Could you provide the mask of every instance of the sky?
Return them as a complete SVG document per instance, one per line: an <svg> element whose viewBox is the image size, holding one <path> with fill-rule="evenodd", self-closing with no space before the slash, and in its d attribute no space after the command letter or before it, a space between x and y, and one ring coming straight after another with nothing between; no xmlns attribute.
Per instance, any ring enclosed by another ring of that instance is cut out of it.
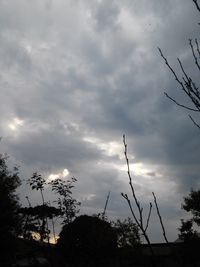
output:
<svg viewBox="0 0 200 267"><path fill-rule="evenodd" d="M176 58L180 58L185 68L198 85L198 75L188 42L188 38L198 38L200 15L191 0L123 0L37 0L33 1L21 0L0 0L0 135L2 139L0 145L1 153L7 153L10 157L10 164L19 164L21 179L29 179L35 170L49 180L59 176L64 180L74 176L78 179L73 194L82 203L80 212L90 214L102 212L108 192L111 191L107 209L107 216L112 219L131 217L127 202L121 197L121 192L126 193L131 197L127 173L122 136L126 135L131 172L137 196L144 208L144 217L148 212L149 201L153 201L152 190L156 195L169 241L174 241L177 237L180 219L188 215L181 209L181 203L192 187L197 190L200 186L199 166L200 150L200 130L192 124L188 116L189 112L178 107L164 96L164 91L183 103L188 103L157 50L159 46L179 76L182 77ZM154 206L148 232L152 242L163 242L162 231ZM40 200L38 195L30 190L24 183L20 191L21 203L26 206L25 196L28 195L32 202L37 204ZM54 199L49 192L45 198ZM195 117L198 122L198 113Z"/></svg>

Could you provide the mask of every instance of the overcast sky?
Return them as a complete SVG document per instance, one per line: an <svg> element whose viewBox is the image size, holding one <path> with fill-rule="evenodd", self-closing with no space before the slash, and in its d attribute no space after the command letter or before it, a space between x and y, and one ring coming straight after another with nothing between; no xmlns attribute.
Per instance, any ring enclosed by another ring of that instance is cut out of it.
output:
<svg viewBox="0 0 200 267"><path fill-rule="evenodd" d="M125 200L121 197L120 192L130 193L123 150L122 135L126 134L132 173L137 194L147 214L146 206L152 199L152 190L156 194L169 239L173 241L177 236L177 228L185 214L181 209L182 197L187 195L191 187L195 189L200 187L199 166L200 150L200 132L188 118L188 112L179 108L164 96L164 90L180 101L186 101L180 91L172 75L168 70L159 54L157 47L161 47L163 52L168 58L173 67L178 70L176 56L180 57L187 71L194 77L198 77L188 44L188 38L198 37L200 16L191 0L108 0L0 0L0 134L3 138L1 142L1 151L9 154L12 162L20 165L20 171L22 179L29 178L35 170L48 179L53 178L52 174L61 176L65 179L75 176L78 180L73 194L82 202L81 212L90 214L103 211L107 193L111 191L107 214L111 218L125 218L131 215ZM149 231L152 242L162 241L162 232L154 209ZM21 200L25 204L25 195L29 195L31 200L37 202L39 196L30 192L26 186L21 191Z"/></svg>

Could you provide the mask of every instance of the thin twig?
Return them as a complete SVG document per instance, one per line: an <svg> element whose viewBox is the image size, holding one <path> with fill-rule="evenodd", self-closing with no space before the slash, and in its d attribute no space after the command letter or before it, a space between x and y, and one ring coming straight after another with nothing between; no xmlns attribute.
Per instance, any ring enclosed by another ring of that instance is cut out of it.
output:
<svg viewBox="0 0 200 267"><path fill-rule="evenodd" d="M148 215L146 224L145 231L146 232L149 225L150 218L152 209L152 203L150 202L149 212Z"/></svg>
<svg viewBox="0 0 200 267"><path fill-rule="evenodd" d="M189 39L189 42L193 56L193 57L195 61L195 63L199 70L200 70L200 66L198 62L198 60L196 56L192 42L192 39Z"/></svg>
<svg viewBox="0 0 200 267"><path fill-rule="evenodd" d="M167 244L168 243L169 243L167 238L166 235L166 234L164 226L161 215L159 209L157 202L156 196L155 196L154 192L152 192L153 198L154 196L154 201L156 207L157 213L157 214L159 218L163 233L163 236Z"/></svg>
<svg viewBox="0 0 200 267"><path fill-rule="evenodd" d="M189 110L196 112L200 112L199 111L198 109L194 109L192 108L179 103L180 102L178 102L173 98L169 96L166 92L164 92L165 96L175 103L176 105L186 109Z"/></svg>
<svg viewBox="0 0 200 267"><path fill-rule="evenodd" d="M170 65L167 59L162 52L162 50L158 47L159 52L162 58L164 59L165 63L173 75L178 84L180 85L182 91L183 90L188 96L189 98L190 96L190 95L188 91L186 89L183 83L178 77L176 73ZM179 63L182 67L182 65L179 59L177 59Z"/></svg>
<svg viewBox="0 0 200 267"><path fill-rule="evenodd" d="M199 58L200 60L200 53L199 44L197 38L195 38L196 48Z"/></svg>
<svg viewBox="0 0 200 267"><path fill-rule="evenodd" d="M192 0L194 3L198 11L200 12L200 5L198 4L198 0Z"/></svg>
<svg viewBox="0 0 200 267"><path fill-rule="evenodd" d="M105 217L106 211L108 203L110 196L110 190L107 196L105 206L102 214L102 218L104 221Z"/></svg>
<svg viewBox="0 0 200 267"><path fill-rule="evenodd" d="M127 147L125 135L123 135L124 150L124 153L127 165L127 172L129 179L129 184L131 188L132 194L133 197L139 213L140 221L142 228L143 226L143 220L142 213L142 209L138 200L136 196L134 187L133 186L131 174L130 172L130 168L129 161L127 153Z"/></svg>
<svg viewBox="0 0 200 267"><path fill-rule="evenodd" d="M127 153L127 146L126 142L125 135L123 135L123 139L124 149L125 147L124 153L126 161L127 167L127 171L129 180L129 184L131 188L133 198L137 208L139 215L139 220L137 217L134 210L133 209L131 202L127 194L121 193L122 196L127 202L132 215L136 223L140 230L146 241L149 246L149 249L152 256L152 266L156 266L155 261L155 255L149 238L147 233L147 229L149 225L150 216L151 216L152 205L150 202L150 208L148 213L147 222L146 220L146 225L144 228L143 219L143 209L140 204L135 193L135 191L132 178L131 176L130 169L129 161Z"/></svg>
<svg viewBox="0 0 200 267"><path fill-rule="evenodd" d="M192 117L191 115L188 115L191 120L194 124L194 125L200 129L200 125L196 122L195 121Z"/></svg>

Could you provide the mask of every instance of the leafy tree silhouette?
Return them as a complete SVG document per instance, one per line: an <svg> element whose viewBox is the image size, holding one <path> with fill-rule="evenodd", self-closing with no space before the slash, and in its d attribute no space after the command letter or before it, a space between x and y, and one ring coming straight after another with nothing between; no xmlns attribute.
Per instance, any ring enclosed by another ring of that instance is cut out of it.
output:
<svg viewBox="0 0 200 267"><path fill-rule="evenodd" d="M127 219L123 220L123 221L119 219L115 222L112 222L112 225L116 231L117 235L118 248L119 247L134 247L140 244L141 243L140 238L139 227L128 217Z"/></svg>
<svg viewBox="0 0 200 267"><path fill-rule="evenodd" d="M40 192L41 197L42 201L42 205L39 205L32 207L28 197L26 197L29 203L29 207L24 207L20 209L20 213L24 215L23 230L23 237L27 239L31 239L35 236L39 237L41 242L47 241L49 242L50 229L49 224L49 220L51 221L53 230L53 235L56 243L55 224L56 220L58 217L62 219L62 223L66 224L67 223L71 222L79 211L78 207L81 203L72 197L72 188L75 186L73 185L77 180L73 177L66 181L59 178L47 183L47 181L39 174L36 171L29 180L28 178L28 183L32 190L36 190ZM45 200L44 192L49 186L54 193L59 196L56 200L52 202L57 206L53 206Z"/></svg>
<svg viewBox="0 0 200 267"><path fill-rule="evenodd" d="M191 214L191 218L186 220L181 220L181 225L179 229L180 235L179 233L179 238L183 241L184 241L181 252L181 257L184 262L191 264L187 266L199 266L199 256L200 238L197 231L195 230L194 225L200 226L200 190L196 190L196 191L192 189L187 197L184 198L184 201L182 205L182 208Z"/></svg>
<svg viewBox="0 0 200 267"><path fill-rule="evenodd" d="M9 171L7 164L7 157L0 154L0 230L1 244L2 244L0 252L0 266L9 266L14 259L15 249L15 237L20 234L21 228L21 223L20 217L18 212L20 207L18 200L17 193L16 195L16 190L20 185L20 179L18 175L18 168L14 167L13 171Z"/></svg>
<svg viewBox="0 0 200 267"><path fill-rule="evenodd" d="M64 226L60 234L60 238L58 241L57 247L61 252L64 257L69 263L77 265L81 264L85 266L97 266L97 264L107 259L114 258L117 247L117 238L116 231L112 228L111 224L97 217L85 215L81 215L72 222Z"/></svg>
<svg viewBox="0 0 200 267"><path fill-rule="evenodd" d="M197 231L193 229L194 222L197 226L200 226L200 190L194 190L192 188L188 196L184 198L184 203L182 204L182 208L186 211L192 214L191 218L185 221L183 220L181 220L181 226L179 229L180 233L179 237L183 240L187 242L187 241L199 239L200 240L197 234Z"/></svg>
<svg viewBox="0 0 200 267"><path fill-rule="evenodd" d="M59 196L57 200L55 201L57 204L60 211L60 215L63 219L63 224L66 224L72 222L72 220L77 216L75 215L79 212L79 208L78 208L81 204L81 203L72 197L72 188L74 188L74 183L78 180L74 177L72 177L72 178L66 181L59 178L53 180L49 183L52 187L52 191Z"/></svg>

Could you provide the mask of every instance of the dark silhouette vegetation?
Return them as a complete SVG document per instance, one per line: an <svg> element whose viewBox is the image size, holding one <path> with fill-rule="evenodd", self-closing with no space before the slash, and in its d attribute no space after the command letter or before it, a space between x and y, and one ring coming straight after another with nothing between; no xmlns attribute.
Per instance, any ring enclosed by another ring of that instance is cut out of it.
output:
<svg viewBox="0 0 200 267"><path fill-rule="evenodd" d="M138 213L136 214L128 195L122 194L127 202L133 218L121 220L111 221L106 213L110 192L108 194L103 212L93 216L85 215L78 216L80 203L72 197L72 190L77 179L73 178L66 181L61 179L56 179L48 183L42 176L35 172L28 182L32 189L40 193L41 200L41 204L36 206L32 205L28 196L26 197L28 205L25 207L21 207L16 191L21 183L19 176L18 168L15 167L11 172L7 166L7 157L0 156L0 233L3 246L0 252L0 262L1 266L80 266L136 266L193 266L192 263L198 265L200 261L198 250L199 249L200 241L197 228L200 224L200 190L191 190L190 194L184 198L182 208L192 216L186 221L182 220L179 232L180 243L170 243L167 238L162 217L155 194L153 193L153 204L150 205L146 220L144 220L142 207L137 197L134 185L134 181L129 170L129 163L127 151L127 146L124 136L125 154L125 158L127 162L129 182L132 190L133 198L137 201L136 208L138 204ZM163 237L166 243L160 244L152 244L150 240L144 244L141 241L141 237L144 233L148 236L147 230L150 223L151 211L154 207L160 220ZM58 197L52 204L46 200L45 193L47 187L51 189ZM57 234L55 230L55 224L58 217L62 228L57 242ZM54 236L54 245L49 242ZM139 217L135 218L139 213Z"/></svg>
<svg viewBox="0 0 200 267"><path fill-rule="evenodd" d="M15 239L21 232L20 226L21 218L19 212L20 204L17 196L16 191L20 184L20 179L18 175L18 168L16 167L11 171L8 169L6 161L7 161L7 157L0 154L0 239L2 245L0 251L0 266L9 266L13 261L15 256L15 252L16 246Z"/></svg>
<svg viewBox="0 0 200 267"><path fill-rule="evenodd" d="M100 263L100 267L103 262L101 261L115 260L117 247L117 234L115 230L109 222L103 220L98 217L83 215L78 217L72 222L64 226L60 234L60 238L57 245L62 254L68 262L77 265L77 266L81 263L82 266L96 266Z"/></svg>

